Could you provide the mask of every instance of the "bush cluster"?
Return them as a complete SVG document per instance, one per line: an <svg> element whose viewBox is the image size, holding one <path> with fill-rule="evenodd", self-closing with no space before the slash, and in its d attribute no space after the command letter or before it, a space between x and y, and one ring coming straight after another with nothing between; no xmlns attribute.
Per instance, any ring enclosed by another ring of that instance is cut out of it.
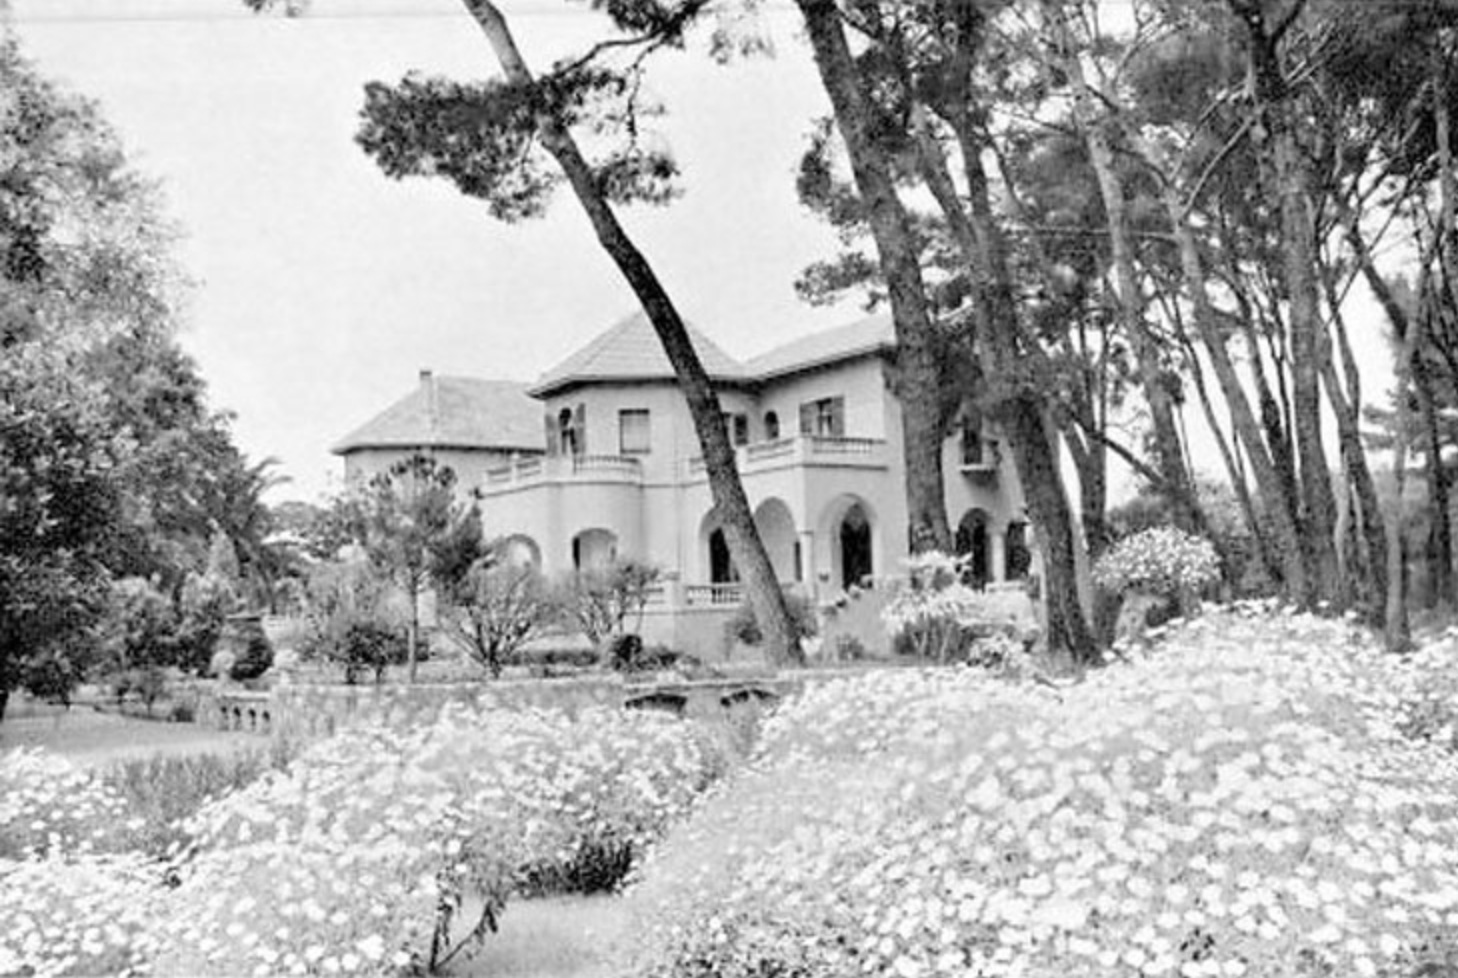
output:
<svg viewBox="0 0 1458 978"><path fill-rule="evenodd" d="M1451 753L1403 735L1401 700L1424 683L1430 665L1395 661L1345 624L1263 610L1256 616L1223 613L1184 624L1155 661L1116 665L1064 690L994 681L978 670L886 671L815 686L768 721L760 754L655 851L631 895L639 946L627 974L728 978L869 974L903 976L1127 976L1410 975L1458 948L1458 813L1453 788L1458 766Z"/></svg>
<svg viewBox="0 0 1458 978"><path fill-rule="evenodd" d="M185 842L169 865L147 861L142 850L170 842L150 833L126 801L126 785L159 773L138 768L111 783L38 752L11 753L0 764L0 839L11 840L0 856L0 933L7 937L0 973L93 974L144 968L154 974L398 974L436 965L489 930L508 899L519 893L610 888L725 767L718 744L694 724L656 713L591 709L575 719L556 711L497 711L481 714L462 706L448 709L431 725L409 730L358 730L316 745L288 764L206 805L180 826ZM187 781L227 786L247 780L233 770L211 770Z"/></svg>
<svg viewBox="0 0 1458 978"><path fill-rule="evenodd" d="M1029 644L1036 636L1036 625L1030 615L1031 607L1022 595L982 593L965 583L967 559L932 551L905 560L906 578L896 589L880 616L898 651L933 663L964 662L998 668L1020 665L1019 647Z"/></svg>
<svg viewBox="0 0 1458 978"><path fill-rule="evenodd" d="M1120 595L1142 592L1164 597L1174 597L1184 593L1195 593L1220 580L1220 561L1214 547L1207 541L1170 526L1160 526L1140 531L1117 542L1094 563L1093 576L1095 584L1109 592Z"/></svg>

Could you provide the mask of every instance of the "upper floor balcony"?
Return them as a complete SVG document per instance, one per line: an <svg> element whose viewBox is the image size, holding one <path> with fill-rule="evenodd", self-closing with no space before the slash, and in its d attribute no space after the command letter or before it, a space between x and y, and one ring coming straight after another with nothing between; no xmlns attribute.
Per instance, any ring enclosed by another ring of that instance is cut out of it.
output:
<svg viewBox="0 0 1458 978"><path fill-rule="evenodd" d="M641 485L643 476L641 460L633 456L575 454L554 456L534 456L515 459L511 463L487 470L480 488L481 494L487 496L520 488L529 485L554 482Z"/></svg>
<svg viewBox="0 0 1458 978"><path fill-rule="evenodd" d="M737 448L736 462L739 471L743 476L766 470L796 466L883 469L888 467L886 444L883 439L822 435L797 435L742 445ZM689 476L695 478L702 476L706 469L702 456L693 456L688 463Z"/></svg>

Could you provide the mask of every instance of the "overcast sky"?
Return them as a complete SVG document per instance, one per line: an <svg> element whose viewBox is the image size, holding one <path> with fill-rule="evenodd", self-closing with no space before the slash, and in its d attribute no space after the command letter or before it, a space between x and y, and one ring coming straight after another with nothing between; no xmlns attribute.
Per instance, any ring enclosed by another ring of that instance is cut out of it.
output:
<svg viewBox="0 0 1458 978"><path fill-rule="evenodd" d="M328 445L414 387L418 371L530 380L636 306L569 196L560 196L547 220L509 227L443 182L387 180L352 142L364 83L417 70L471 79L495 70L485 42L455 0L314 0L308 17L293 20L249 15L239 0L11 0L13 20L25 51L46 74L99 101L139 169L162 182L170 214L185 234L178 257L196 283L181 341L200 363L215 406L236 412L236 439L250 457L276 456L293 483L276 498L317 498L341 470ZM833 249L833 235L803 211L793 197L794 168L811 123L826 104L788 11L771 2L766 19L778 56L722 69L697 52L665 55L652 71L650 83L672 113L661 125L684 170L685 196L667 210L631 210L623 215L687 317L735 356L749 356L787 339L861 316L854 303L819 311L797 301L791 285L801 267ZM504 5L527 55L538 66L583 46L604 21L567 0L506 0Z"/></svg>

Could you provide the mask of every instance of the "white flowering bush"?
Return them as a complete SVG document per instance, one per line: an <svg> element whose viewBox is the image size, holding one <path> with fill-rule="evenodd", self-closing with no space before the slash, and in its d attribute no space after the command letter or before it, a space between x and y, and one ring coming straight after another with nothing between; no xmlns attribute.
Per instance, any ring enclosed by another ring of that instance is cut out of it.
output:
<svg viewBox="0 0 1458 978"><path fill-rule="evenodd" d="M1022 663L1017 645L1035 636L1036 625L1031 620L1031 607L1022 595L984 594L964 583L967 557L954 557L935 550L912 556L903 562L907 578L896 586L892 597L880 614L891 640L913 655L931 662L968 661L1000 669L1014 667ZM1011 636L1013 643L988 640Z"/></svg>
<svg viewBox="0 0 1458 978"><path fill-rule="evenodd" d="M1124 595L1133 592L1142 592L1167 597L1196 592L1220 579L1220 564L1218 555L1209 541L1169 526L1160 526L1138 532L1117 542L1094 563L1093 576L1095 584L1114 594Z"/></svg>
<svg viewBox="0 0 1458 978"><path fill-rule="evenodd" d="M462 942L482 938L512 895L525 888L589 879L604 884L602 862L622 873L706 785L719 764L713 745L688 723L660 714L592 709L575 720L555 711L503 711L481 714L452 706L435 723L416 731L363 730L336 737L298 759L287 774L271 776L201 812L193 824L198 853L186 866L159 971L178 974L387 973L439 964Z"/></svg>
<svg viewBox="0 0 1458 978"><path fill-rule="evenodd" d="M109 819L125 827L127 814L100 781L40 752L13 753L0 760L0 833L12 841L0 862L0 974L90 974L132 972L181 975L394 974L423 970L475 945L491 929L507 900L526 889L611 887L723 769L725 761L715 740L694 724L662 714L601 709L571 717L558 711L474 711L458 704L419 729L359 729L316 745L289 765L204 807L183 826L189 847L168 866L135 854L101 857L92 832Z"/></svg>
<svg viewBox="0 0 1458 978"><path fill-rule="evenodd" d="M0 755L0 859L39 858L53 853L78 854L122 851L131 845L131 833L141 828L141 822L128 817L125 799L96 774L43 751L31 748L12 750Z"/></svg>
<svg viewBox="0 0 1458 978"><path fill-rule="evenodd" d="M1111 666L1068 688L1000 683L975 670L887 671L815 686L767 723L762 752L656 849L630 897L642 938L624 973L652 976L1028 976L1406 976L1458 949L1458 768L1451 751L1403 735L1404 702L1446 662L1396 660L1346 624L1263 609L1220 612L1181 626L1158 659Z"/></svg>
<svg viewBox="0 0 1458 978"><path fill-rule="evenodd" d="M0 860L0 975L75 976L116 975L140 972L156 950L157 905L161 892L156 864L137 856L91 854L72 857L53 856L9 863Z"/></svg>

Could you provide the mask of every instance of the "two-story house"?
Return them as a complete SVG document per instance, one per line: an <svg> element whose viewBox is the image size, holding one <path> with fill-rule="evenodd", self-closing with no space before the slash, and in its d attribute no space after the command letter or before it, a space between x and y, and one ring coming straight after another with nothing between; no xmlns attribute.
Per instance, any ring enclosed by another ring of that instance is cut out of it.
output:
<svg viewBox="0 0 1458 978"><path fill-rule="evenodd" d="M722 646L722 621L741 600L735 568L712 514L712 502L692 419L651 323L640 313L621 321L542 376L527 392L541 404L536 451L522 451L486 469L478 485L486 533L509 540L517 559L530 560L548 574L608 563L615 555L636 557L664 568L665 585L644 622L645 638L705 652ZM824 602L869 579L896 574L908 550L900 408L886 377L895 339L889 317L877 316L791 342L745 363L735 361L699 332L689 330L725 413L741 476L764 544L781 582ZM971 555L972 576L988 584L1022 578L1030 571L1031 539L1013 467L1004 463L994 435L969 416L943 449L946 497L960 552Z"/></svg>

